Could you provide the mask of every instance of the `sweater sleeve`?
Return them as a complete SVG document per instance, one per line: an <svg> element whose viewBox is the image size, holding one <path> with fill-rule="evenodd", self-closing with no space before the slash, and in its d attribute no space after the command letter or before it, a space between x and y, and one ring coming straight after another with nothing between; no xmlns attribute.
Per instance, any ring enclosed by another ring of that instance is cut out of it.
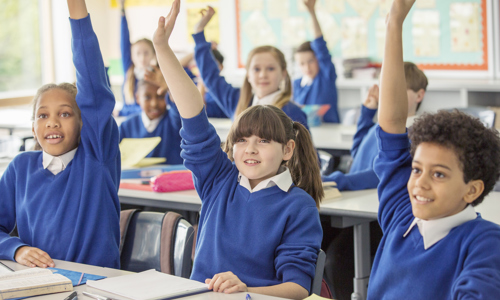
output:
<svg viewBox="0 0 500 300"><path fill-rule="evenodd" d="M317 38L311 42L311 48L312 48L320 66L319 71L334 84L337 77L335 67L332 61L332 57L329 52L326 42L322 36Z"/></svg>
<svg viewBox="0 0 500 300"><path fill-rule="evenodd" d="M334 172L331 174L326 176L322 176L322 180L325 182L333 181L337 183L337 188L341 191L357 190L372 189L377 187L379 180L373 169L359 172L345 174L339 171Z"/></svg>
<svg viewBox="0 0 500 300"><path fill-rule="evenodd" d="M72 35L72 41L73 61L76 69L77 85L78 92L76 97L76 101L81 111L82 125L80 144L86 148L86 155L90 156L99 161L104 162L110 159L115 159L120 156L118 145L119 136L117 124L112 117L112 112L114 108L115 102L114 96L107 83L104 65L100 50L98 41L91 24L90 15L86 17L78 20L70 19Z"/></svg>
<svg viewBox="0 0 500 300"><path fill-rule="evenodd" d="M368 132L375 124L373 121L373 119L377 110L370 109L362 105L360 117L357 124L357 130L354 136L353 140L353 144L351 150L351 156L354 158L357 154L358 149L361 143Z"/></svg>
<svg viewBox="0 0 500 300"><path fill-rule="evenodd" d="M121 17L120 38L120 47L121 51L122 63L124 78L126 74L126 73L132 64L131 57L131 45L128 25L127 20L125 14Z"/></svg>
<svg viewBox="0 0 500 300"><path fill-rule="evenodd" d="M278 278L282 278L282 282L293 282L298 284L310 291L311 285L315 272L315 265L320 247L323 234L319 217L319 213L316 207L311 205L311 206L302 207L298 208L296 213L292 214L283 234L282 242L276 249L275 267Z"/></svg>
<svg viewBox="0 0 500 300"><path fill-rule="evenodd" d="M225 114L234 118L234 114L240 97L240 89L232 87L220 74L220 71L211 52L211 44L205 40L204 31L193 35L194 40L196 45L194 57L204 83L221 109L223 110Z"/></svg>
<svg viewBox="0 0 500 300"><path fill-rule="evenodd" d="M9 235L16 225L16 205L15 201L16 187L16 176L15 159L9 165L0 180L0 190L2 191L0 194L0 259L14 260L15 253L18 248L27 245L22 242L20 238L16 237L12 237Z"/></svg>
<svg viewBox="0 0 500 300"><path fill-rule="evenodd" d="M398 218L408 216L413 217L411 210L411 204L407 189L407 185L411 172L411 166L412 160L409 150L410 145L407 133L401 134L391 134L384 132L377 124L376 132L378 141L379 155L375 158L374 165L374 170L380 181L378 188L379 207L378 216L378 220L384 233L390 225L396 222Z"/></svg>
<svg viewBox="0 0 500 300"><path fill-rule="evenodd" d="M225 152L221 148L221 141L214 128L208 121L205 109L203 109L200 114L192 118L188 119L181 118L182 126L180 133L182 139L181 144L181 156L184 160L184 164L193 174L195 187L203 202L208 198L212 185L220 183L220 181L229 177L229 173L235 168Z"/></svg>

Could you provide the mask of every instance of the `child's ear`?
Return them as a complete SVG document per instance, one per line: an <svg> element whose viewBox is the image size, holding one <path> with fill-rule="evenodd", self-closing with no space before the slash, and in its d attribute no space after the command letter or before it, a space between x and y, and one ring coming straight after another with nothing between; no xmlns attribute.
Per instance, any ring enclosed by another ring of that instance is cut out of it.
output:
<svg viewBox="0 0 500 300"><path fill-rule="evenodd" d="M417 97L418 96L416 100L416 103L420 103L423 99L425 95L425 91L424 89L420 89L417 93Z"/></svg>
<svg viewBox="0 0 500 300"><path fill-rule="evenodd" d="M483 193L484 189L484 182L481 180L471 180L468 184L469 188L467 192L464 196L464 201L470 204L474 201Z"/></svg>
<svg viewBox="0 0 500 300"><path fill-rule="evenodd" d="M36 133L34 127L34 121L32 124L32 134L34 138L35 140L36 138Z"/></svg>
<svg viewBox="0 0 500 300"><path fill-rule="evenodd" d="M283 160L287 161L290 160L293 155L294 150L296 145L294 140L289 140L285 146L284 149L284 155Z"/></svg>

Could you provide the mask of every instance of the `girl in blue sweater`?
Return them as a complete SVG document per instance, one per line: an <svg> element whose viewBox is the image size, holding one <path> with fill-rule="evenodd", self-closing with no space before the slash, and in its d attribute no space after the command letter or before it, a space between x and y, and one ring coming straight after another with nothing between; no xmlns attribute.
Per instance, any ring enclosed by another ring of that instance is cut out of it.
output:
<svg viewBox="0 0 500 300"><path fill-rule="evenodd" d="M323 36L323 34L315 12L315 6L316 0L303 0L313 22L314 34L315 39L311 42L306 42L299 46L295 54L295 58L304 76L293 81L293 97L296 102L301 105L322 104L330 104L330 108L323 117L323 122L340 123L338 112L337 97L337 90L335 82L337 77L334 64L332 63L332 59Z"/></svg>
<svg viewBox="0 0 500 300"><path fill-rule="evenodd" d="M307 117L297 105L291 101L291 82L286 67L286 61L282 51L272 46L263 46L253 49L248 56L246 65L246 74L242 89L231 87L220 74L219 69L211 53L211 44L205 40L204 29L215 13L214 9L209 6L207 10L202 10L202 18L195 27L193 36L195 43L195 59L204 83L214 98L224 112L233 119L250 106L262 104L274 105L282 110L293 120L307 126Z"/></svg>
<svg viewBox="0 0 500 300"><path fill-rule="evenodd" d="M408 110L402 47L402 33L403 21L416 0L395 0L389 13L380 93L378 138L379 154L375 161L375 171L380 179L378 190L380 204L378 218L384 234L375 258L368 287L368 299L497 299L500 294L500 226L483 219L474 209L492 189L500 174L500 139L496 130L488 129L478 120L459 112L440 112L426 115L416 120L408 134L405 124Z"/></svg>
<svg viewBox="0 0 500 300"><path fill-rule="evenodd" d="M120 207L117 193L120 176L120 154L118 144L118 128L112 116L115 101L106 79L105 70L97 38L93 30L84 0L68 0L72 38L73 59L77 77L77 89L70 84L51 84L41 87L34 98L33 135L43 150L21 153L10 164L0 180L0 259L10 259L30 267L54 267L53 259L57 259L113 268L119 268L119 229ZM8 235L17 226L19 238Z"/></svg>
<svg viewBox="0 0 500 300"><path fill-rule="evenodd" d="M226 153L220 148L220 140L213 127L208 121L201 96L195 86L183 71L168 43L179 10L180 0L175 0L167 19L161 17L153 39L161 69L175 99L184 124L181 130L184 164L192 171L196 189L202 200L202 206L198 232L196 255L191 278L208 284L213 291L228 293L247 291L290 298L302 299L308 295L315 269L315 263L321 242L322 234L318 210L319 201L323 194L315 153L308 131L299 122L294 122L275 106L261 105L249 108L239 115L231 128L225 147Z"/></svg>

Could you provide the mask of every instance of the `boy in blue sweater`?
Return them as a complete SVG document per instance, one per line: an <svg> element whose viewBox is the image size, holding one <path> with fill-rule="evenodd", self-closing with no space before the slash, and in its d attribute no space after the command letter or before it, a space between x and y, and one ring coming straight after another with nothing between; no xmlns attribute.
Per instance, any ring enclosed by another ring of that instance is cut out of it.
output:
<svg viewBox="0 0 500 300"><path fill-rule="evenodd" d="M496 299L500 293L500 227L481 218L474 209L492 189L500 173L500 139L496 130L488 129L478 120L459 112L441 112L425 115L416 121L408 134L405 126L407 105L404 77L402 41L402 29L404 20L415 0L395 0L388 15L386 42L382 72L379 115L379 125L377 132L379 155L375 161L375 170L380 179L378 190L380 204L378 218L384 234L373 264L368 291L368 299Z"/></svg>
<svg viewBox="0 0 500 300"><path fill-rule="evenodd" d="M54 267L53 259L57 259L106 267L119 268L119 229L120 207L117 193L120 177L120 154L118 144L119 135L117 126L112 116L115 100L108 84L97 38L93 30L84 0L68 0L72 38L73 59L77 76L77 89L71 84L49 84L40 88L34 99L33 124L33 135L43 150L21 153L10 164L0 180L0 259L10 259L30 267ZM8 236L17 223L19 237Z"/></svg>
<svg viewBox="0 0 500 300"><path fill-rule="evenodd" d="M336 123L340 122L338 113L337 94L337 90L335 82L337 77L334 64L332 63L332 59L323 36L322 31L315 12L315 6L316 0L303 0L313 22L314 34L315 39L311 42L306 42L299 46L294 56L301 70L303 77L297 79L293 81L293 97L296 102L301 105L320 104L330 104L330 108L323 117L323 122Z"/></svg>
<svg viewBox="0 0 500 300"><path fill-rule="evenodd" d="M155 83L141 79L137 84L136 98L141 108L142 112L131 116L120 125L120 140L124 138L136 138L161 137L161 141L146 157L165 157L168 164L182 164L182 160L180 156L181 148L180 149L181 138L179 132L181 125L180 117L175 104L172 103L168 109L165 97L166 90L158 93L159 88Z"/></svg>
<svg viewBox="0 0 500 300"><path fill-rule="evenodd" d="M280 109L271 105L258 105L247 109L236 119L226 140L225 153L220 147L220 139L208 121L201 96L195 86L184 73L169 45L168 40L179 12L180 0L175 0L167 18L161 17L153 39L161 69L175 99L182 118L182 155L186 167L192 171L196 188L202 202L194 265L191 278L208 284L208 288L216 292L232 293L241 292L252 292L296 299L307 298L313 276L322 233L319 219L318 206L323 193L315 152L307 129L298 122L294 122Z"/></svg>

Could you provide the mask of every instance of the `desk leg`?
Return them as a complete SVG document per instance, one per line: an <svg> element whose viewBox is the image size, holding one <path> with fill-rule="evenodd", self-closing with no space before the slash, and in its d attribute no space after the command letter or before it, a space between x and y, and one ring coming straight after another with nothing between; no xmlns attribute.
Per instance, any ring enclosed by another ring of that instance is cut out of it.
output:
<svg viewBox="0 0 500 300"><path fill-rule="evenodd" d="M355 268L355 278L353 279L354 287L354 292L351 296L351 300L365 300L367 296L367 290L371 267L370 242L370 229L369 222L364 223L360 224L354 226L354 234Z"/></svg>

